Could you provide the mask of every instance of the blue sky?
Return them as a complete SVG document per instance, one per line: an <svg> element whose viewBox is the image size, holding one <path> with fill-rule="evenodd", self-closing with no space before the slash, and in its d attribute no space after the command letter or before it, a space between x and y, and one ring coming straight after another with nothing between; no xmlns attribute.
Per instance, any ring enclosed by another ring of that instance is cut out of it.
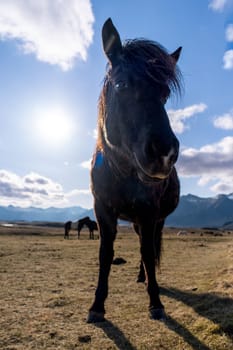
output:
<svg viewBox="0 0 233 350"><path fill-rule="evenodd" d="M179 46L184 47L179 63L183 78L184 91L180 98L173 97L166 105L171 124L180 141L181 149L177 166L181 182L181 194L192 193L201 196L214 196L220 193L233 193L233 0L173 0L150 0L146 1L132 0L124 1L94 0L90 1L84 0L0 0L0 6L0 152L1 156L0 171L0 205L10 205L46 207L53 206L59 207L77 205L88 208L92 206L92 198L89 188L89 164L95 145L95 133L97 117L97 103L105 72L106 60L102 50L101 29L105 20L110 16L123 39L143 37L157 41L171 52Z"/></svg>

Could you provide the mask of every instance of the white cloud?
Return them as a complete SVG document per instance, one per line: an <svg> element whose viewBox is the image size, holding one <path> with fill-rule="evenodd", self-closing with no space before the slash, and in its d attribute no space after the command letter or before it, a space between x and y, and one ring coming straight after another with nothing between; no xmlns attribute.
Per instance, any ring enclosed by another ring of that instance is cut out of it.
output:
<svg viewBox="0 0 233 350"><path fill-rule="evenodd" d="M232 177L227 177L229 178L225 178L224 182L221 180L220 179L217 183L210 187L210 190L215 193L217 194L221 194L223 193L228 194L232 193Z"/></svg>
<svg viewBox="0 0 233 350"><path fill-rule="evenodd" d="M67 199L68 198L71 198L75 196L84 195L89 195L91 194L91 190L89 189L76 189L72 190L66 194Z"/></svg>
<svg viewBox="0 0 233 350"><path fill-rule="evenodd" d="M88 135L95 139L96 141L98 134L97 128L93 129L93 130L88 132Z"/></svg>
<svg viewBox="0 0 233 350"><path fill-rule="evenodd" d="M226 41L231 42L233 42L233 24L229 24L226 29Z"/></svg>
<svg viewBox="0 0 233 350"><path fill-rule="evenodd" d="M228 49L230 50L225 51L223 58L223 68L227 70L233 69L233 51L232 49ZM229 24L226 29L225 35L227 43L228 42L233 42L233 24Z"/></svg>
<svg viewBox="0 0 233 350"><path fill-rule="evenodd" d="M180 176L189 177L199 177L198 185L203 186L210 185L210 190L216 193L228 193L233 192L233 160L232 156L233 152L233 137L228 136L216 143L205 145L199 149L191 148L182 149L177 167Z"/></svg>
<svg viewBox="0 0 233 350"><path fill-rule="evenodd" d="M226 130L232 130L233 128L233 110L221 116L219 116L214 119L214 125L217 129L218 128Z"/></svg>
<svg viewBox="0 0 233 350"><path fill-rule="evenodd" d="M89 204L91 193L89 189L77 189L65 192L61 184L55 182L51 179L33 172L30 173L24 176L20 176L14 173L2 169L0 172L0 205L15 205L23 207L34 206L43 208L52 206L61 207L76 205L82 205L84 202Z"/></svg>
<svg viewBox="0 0 233 350"><path fill-rule="evenodd" d="M188 119L199 113L201 113L205 111L207 107L207 105L203 103L198 104L192 105L183 109L173 110L168 110L168 114L170 121L172 129L177 133L183 133L185 129L189 128L188 127L185 123L187 119Z"/></svg>
<svg viewBox="0 0 233 350"><path fill-rule="evenodd" d="M93 207L93 198L90 189L75 189L66 193L65 196L66 202L69 203L69 206L80 206L84 208L88 208L88 209Z"/></svg>
<svg viewBox="0 0 233 350"><path fill-rule="evenodd" d="M94 139L97 139L98 133L97 128L96 128L94 129L93 130L92 135Z"/></svg>
<svg viewBox="0 0 233 350"><path fill-rule="evenodd" d="M91 167L91 163L92 159L91 157L89 160L84 161L80 163L80 166L85 169L89 169L90 171Z"/></svg>
<svg viewBox="0 0 233 350"><path fill-rule="evenodd" d="M219 11L220 13L229 2L229 0L211 0L209 3L209 8L210 8L214 11Z"/></svg>
<svg viewBox="0 0 233 350"><path fill-rule="evenodd" d="M232 49L228 49L230 50L225 51L223 58L223 68L227 70L233 69L233 51ZM225 35L226 37L226 41L229 42L233 42L233 24L229 24L226 29Z"/></svg>
<svg viewBox="0 0 233 350"><path fill-rule="evenodd" d="M227 50L224 54L223 59L223 68L228 70L233 69L233 49L229 49L231 50Z"/></svg>
<svg viewBox="0 0 233 350"><path fill-rule="evenodd" d="M51 201L52 203L59 202L64 200L64 194L61 185L55 182L50 179L35 173L30 173L25 176L19 176L11 172L4 170L0 170L0 204L18 204L22 203L26 206L31 205L39 206L41 205L43 206L47 204Z"/></svg>
<svg viewBox="0 0 233 350"><path fill-rule="evenodd" d="M92 41L93 35L93 26L94 18L91 6L90 0L42 0L38 1L32 0L0 0L0 40L17 39L20 47L25 54L34 53L38 60L52 64L57 64L64 70L70 69L73 65L76 58L86 60L87 56L87 50Z"/></svg>

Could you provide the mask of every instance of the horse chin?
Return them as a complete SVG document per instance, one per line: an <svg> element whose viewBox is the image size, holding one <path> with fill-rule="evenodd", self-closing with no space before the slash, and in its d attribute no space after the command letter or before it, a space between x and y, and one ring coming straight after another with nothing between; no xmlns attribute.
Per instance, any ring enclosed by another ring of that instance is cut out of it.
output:
<svg viewBox="0 0 233 350"><path fill-rule="evenodd" d="M140 169L141 170L137 170L138 179L144 183L149 183L149 184L162 181L166 179L169 175L164 175L159 173L155 175L150 175L146 173Z"/></svg>

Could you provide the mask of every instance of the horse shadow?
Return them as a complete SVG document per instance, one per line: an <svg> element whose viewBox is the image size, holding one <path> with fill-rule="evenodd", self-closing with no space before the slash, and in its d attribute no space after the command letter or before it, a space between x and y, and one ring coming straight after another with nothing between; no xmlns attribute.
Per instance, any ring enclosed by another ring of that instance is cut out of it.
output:
<svg viewBox="0 0 233 350"><path fill-rule="evenodd" d="M104 320L106 321L97 323L96 322L95 326L103 330L107 337L112 340L115 344L118 350L137 350L126 337L122 331L115 325L110 321L106 319Z"/></svg>
<svg viewBox="0 0 233 350"><path fill-rule="evenodd" d="M223 310L233 310L233 299L228 297L224 297L211 293L203 293L199 294L180 290L175 288L169 288L161 287L160 290L162 295L182 302L193 309L197 314L209 320L218 325L217 332L221 334L225 333L231 340L233 345L233 323L226 322L226 316ZM103 330L107 337L112 340L119 350L136 350L136 348L127 338L121 329L120 329L110 321L106 319L104 322L96 323L95 326ZM172 317L168 316L164 322L165 326L184 339L184 341L188 344L195 350L211 350L210 348L197 338L194 334Z"/></svg>
<svg viewBox="0 0 233 350"><path fill-rule="evenodd" d="M161 287L160 290L161 294L168 297L176 300L182 302L193 309L197 314L209 320L218 326L216 331L219 335L224 333L230 338L233 344L233 299L229 297L223 297L219 295L212 293L195 293L184 291L174 288L169 288ZM177 331L173 325L172 319L168 317L167 323L168 327L172 329ZM229 312L224 312L224 310L228 310Z"/></svg>

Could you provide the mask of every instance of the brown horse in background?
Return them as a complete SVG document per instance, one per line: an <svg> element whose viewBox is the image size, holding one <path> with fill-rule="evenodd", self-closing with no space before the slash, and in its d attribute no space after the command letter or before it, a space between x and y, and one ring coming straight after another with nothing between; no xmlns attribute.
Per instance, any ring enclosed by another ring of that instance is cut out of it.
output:
<svg viewBox="0 0 233 350"><path fill-rule="evenodd" d="M83 227L86 226L89 230L89 239L92 240L90 239L94 240L94 231L97 230L98 230L97 224L96 222L92 220L87 216L82 219L78 220L77 226L78 236L78 240L80 237L80 233Z"/></svg>
<svg viewBox="0 0 233 350"><path fill-rule="evenodd" d="M69 239L69 233L73 225L73 228L77 228L78 236L78 240L80 237L80 233L83 228L84 227L86 226L89 230L89 239L95 240L94 239L94 231L99 229L96 222L92 220L88 217L88 216L81 219L76 222L68 221L64 224L64 239Z"/></svg>
<svg viewBox="0 0 233 350"><path fill-rule="evenodd" d="M66 223L65 221L64 228L64 232L65 230L64 235L64 239L69 239L69 233L72 227L72 221L67 221Z"/></svg>

